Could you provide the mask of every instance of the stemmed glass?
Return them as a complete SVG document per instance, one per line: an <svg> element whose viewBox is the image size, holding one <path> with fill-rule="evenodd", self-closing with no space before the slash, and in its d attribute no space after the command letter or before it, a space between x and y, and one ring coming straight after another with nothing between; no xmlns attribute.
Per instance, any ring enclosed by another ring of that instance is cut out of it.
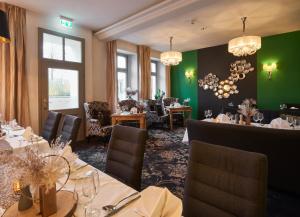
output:
<svg viewBox="0 0 300 217"><path fill-rule="evenodd" d="M290 127L293 127L294 129L294 117L290 116L287 116L287 120L289 123Z"/></svg>
<svg viewBox="0 0 300 217"><path fill-rule="evenodd" d="M255 122L256 124L259 120L259 113L258 112L254 114L253 119Z"/></svg>
<svg viewBox="0 0 300 217"><path fill-rule="evenodd" d="M212 110L207 110L208 119L209 118L211 118L212 114Z"/></svg>
<svg viewBox="0 0 300 217"><path fill-rule="evenodd" d="M258 116L258 120L260 123L260 125L264 125L262 123L262 121L264 118L264 117L263 113L260 113L259 111Z"/></svg>
<svg viewBox="0 0 300 217"><path fill-rule="evenodd" d="M87 207L92 201L95 198L96 194L96 189L93 172L89 173L88 172L87 176L76 181L75 186L74 193L74 197L77 201L78 205L80 205L84 207L84 216L87 217L88 217Z"/></svg>
<svg viewBox="0 0 300 217"><path fill-rule="evenodd" d="M208 110L205 110L204 113L205 118L208 119Z"/></svg>
<svg viewBox="0 0 300 217"><path fill-rule="evenodd" d="M296 118L294 118L294 129L297 128L297 130L300 124L300 120Z"/></svg>

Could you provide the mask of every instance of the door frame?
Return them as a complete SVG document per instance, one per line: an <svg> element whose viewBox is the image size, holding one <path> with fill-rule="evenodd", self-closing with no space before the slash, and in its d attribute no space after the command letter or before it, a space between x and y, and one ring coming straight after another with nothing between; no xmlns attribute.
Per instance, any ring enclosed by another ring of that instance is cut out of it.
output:
<svg viewBox="0 0 300 217"><path fill-rule="evenodd" d="M43 85L47 82L48 78L45 77L45 71L49 68L57 68L74 70L78 70L79 74L79 88L82 90L79 90L79 102L78 111L77 111L80 115L82 119L82 128L85 137L85 129L84 112L83 103L85 100L85 39L78 37L42 28L39 27L38 30L38 106L39 128L40 133L42 130L44 118L43 115L43 95L48 93L48 89L43 88ZM63 60L59 60L49 59L43 58L43 33L47 33L53 35L58 36L63 38ZM76 40L81 42L81 51L82 49L81 63L65 61L64 59L65 55L65 49L64 51L65 42L64 38ZM67 113L73 113L71 112L77 109L66 109L62 110L55 110L62 113L63 115ZM44 93L45 90L47 93Z"/></svg>

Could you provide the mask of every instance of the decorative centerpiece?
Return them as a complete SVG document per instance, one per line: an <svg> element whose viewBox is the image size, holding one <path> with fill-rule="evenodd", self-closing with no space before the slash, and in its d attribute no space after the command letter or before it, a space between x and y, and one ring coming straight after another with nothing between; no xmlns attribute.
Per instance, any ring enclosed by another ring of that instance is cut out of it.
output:
<svg viewBox="0 0 300 217"><path fill-rule="evenodd" d="M134 90L130 87L129 86L126 90L126 92L128 99L132 99L132 95L133 97L138 91L139 90Z"/></svg>
<svg viewBox="0 0 300 217"><path fill-rule="evenodd" d="M252 99L245 99L239 107L239 108L238 112L244 116L246 125L250 125L251 123L251 117L255 115L258 112L256 106L256 100Z"/></svg>
<svg viewBox="0 0 300 217"><path fill-rule="evenodd" d="M36 149L29 146L25 147L25 151L22 153L0 153L0 164L4 178L0 182L0 191L1 197L0 202L0 206L4 208L10 208L15 202L19 200L18 206L18 210L21 211L31 208L34 202L39 201L40 212L43 217L47 217L57 212L56 194L61 190L69 179L70 171L70 164L74 163L77 157L72 151L70 145L69 147L70 142L66 143L61 142L60 137L50 145L51 148L47 154L42 154Z"/></svg>

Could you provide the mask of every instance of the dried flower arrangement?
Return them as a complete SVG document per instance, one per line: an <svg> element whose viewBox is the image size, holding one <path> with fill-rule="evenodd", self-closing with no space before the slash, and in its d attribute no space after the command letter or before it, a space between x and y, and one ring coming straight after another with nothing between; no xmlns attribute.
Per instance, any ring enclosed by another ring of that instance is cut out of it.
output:
<svg viewBox="0 0 300 217"><path fill-rule="evenodd" d="M22 153L10 153L4 152L0 153L0 167L1 169L0 176L5 177L0 179L0 193L1 197L0 202L0 207L7 208L19 199L20 191L16 191L15 186L17 182L20 189L29 185L33 189L37 189L41 186L45 186L46 191L47 191L56 185L55 184L61 177L66 176L66 172L70 168L66 168L66 164L63 164L61 160L65 159L68 164L72 164L77 159L77 155L73 153L70 146L70 142L64 143L59 138L52 142L48 153L39 153L39 151L29 146L25 147L25 151ZM49 156L54 156L50 158Z"/></svg>
<svg viewBox="0 0 300 217"><path fill-rule="evenodd" d="M238 106L240 107L239 108L238 112L243 115L246 119L246 124L250 124L251 120L251 117L255 115L258 111L256 107L256 100L255 100L251 98L249 99L247 99L243 100L242 104Z"/></svg>

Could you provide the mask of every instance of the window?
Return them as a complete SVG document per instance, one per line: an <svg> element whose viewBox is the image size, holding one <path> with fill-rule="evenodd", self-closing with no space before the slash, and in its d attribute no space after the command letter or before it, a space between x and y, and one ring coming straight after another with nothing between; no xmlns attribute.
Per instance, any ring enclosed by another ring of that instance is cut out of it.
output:
<svg viewBox="0 0 300 217"><path fill-rule="evenodd" d="M65 37L54 35L53 34L43 33L43 58L48 59L64 61L69 62L74 62L81 63L82 61L82 41L70 39Z"/></svg>
<svg viewBox="0 0 300 217"><path fill-rule="evenodd" d="M79 90L78 92L79 84L78 70L70 70L54 68L48 68L48 96L49 110L57 110L70 109L79 108Z"/></svg>
<svg viewBox="0 0 300 217"><path fill-rule="evenodd" d="M158 62L156 61L151 61L151 98L154 99L155 97L155 95L157 91L157 88L158 84L157 86L158 70Z"/></svg>
<svg viewBox="0 0 300 217"><path fill-rule="evenodd" d="M128 86L128 55L118 53L117 56L117 82L118 92L117 90L118 96L118 101L120 101L126 99L127 95L126 93L126 89Z"/></svg>

